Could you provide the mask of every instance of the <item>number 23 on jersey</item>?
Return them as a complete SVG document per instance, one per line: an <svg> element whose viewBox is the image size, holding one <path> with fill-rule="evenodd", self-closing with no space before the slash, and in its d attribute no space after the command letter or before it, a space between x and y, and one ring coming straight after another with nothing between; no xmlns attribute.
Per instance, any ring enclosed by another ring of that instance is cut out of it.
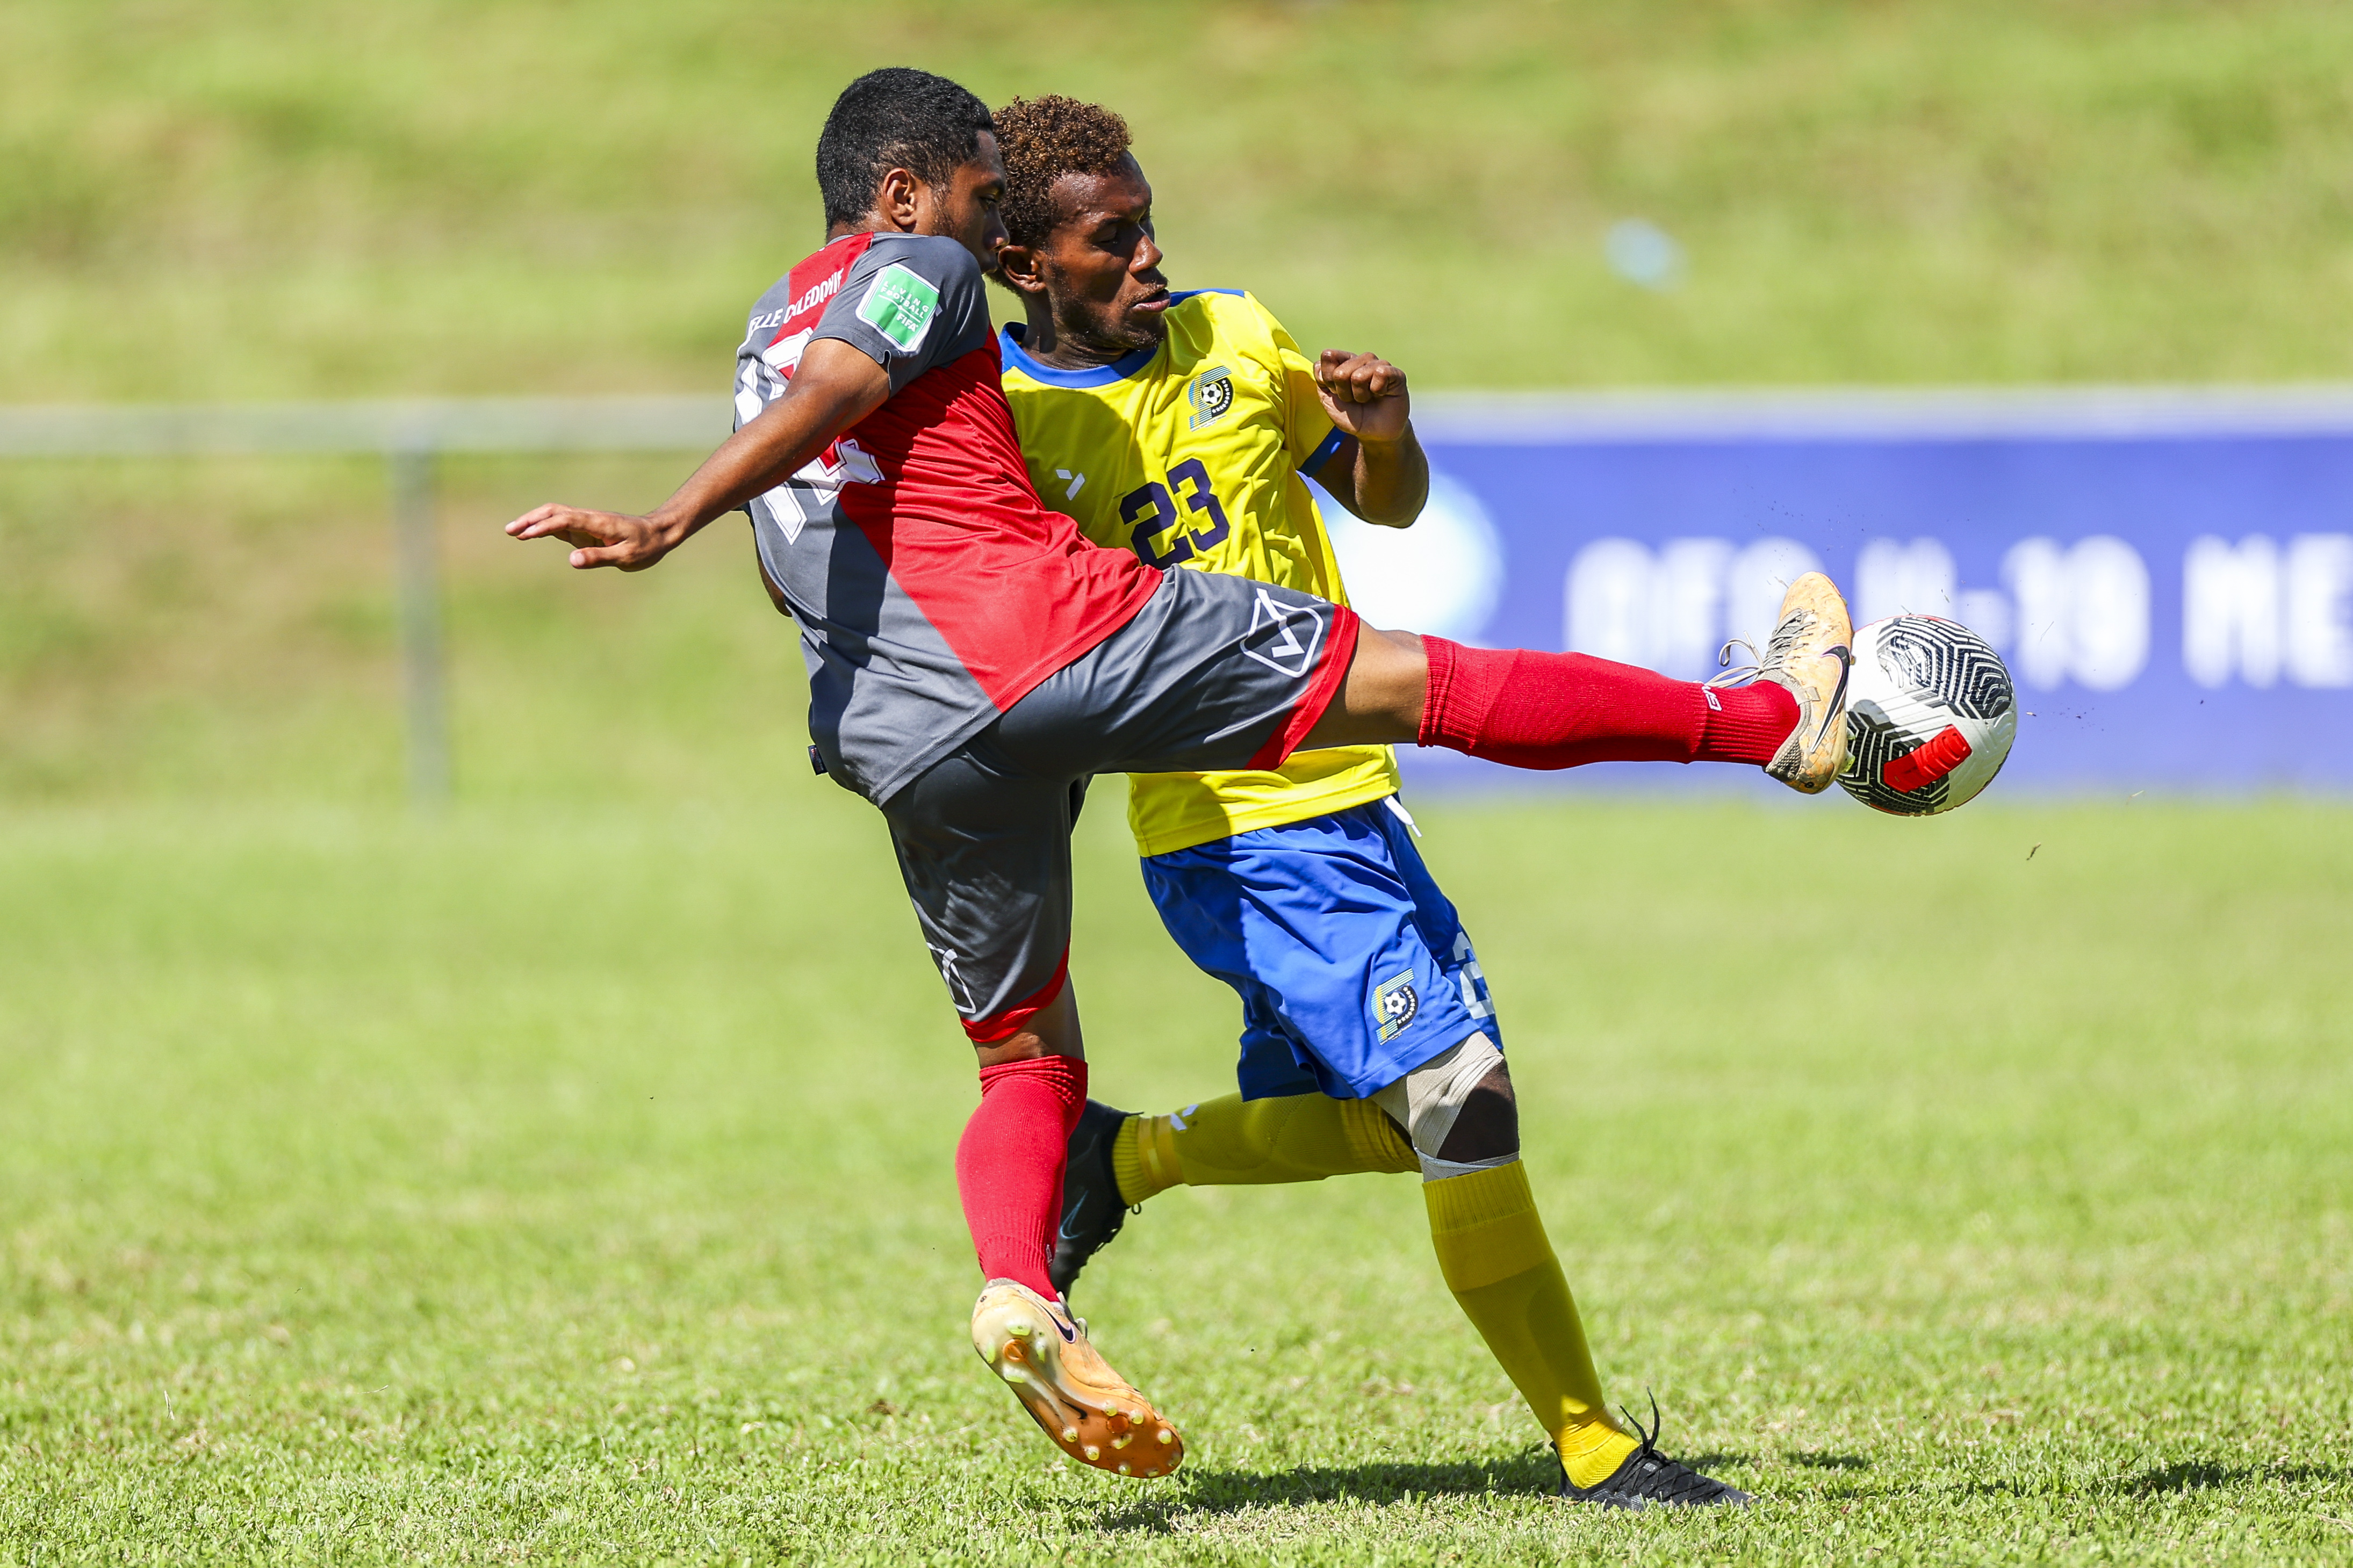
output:
<svg viewBox="0 0 2353 1568"><path fill-rule="evenodd" d="M1166 482L1152 480L1123 496L1118 507L1129 544L1146 563L1157 568L1172 567L1207 553L1227 539L1231 531L1229 520L1211 485L1206 467L1199 458L1190 458L1170 469Z"/></svg>

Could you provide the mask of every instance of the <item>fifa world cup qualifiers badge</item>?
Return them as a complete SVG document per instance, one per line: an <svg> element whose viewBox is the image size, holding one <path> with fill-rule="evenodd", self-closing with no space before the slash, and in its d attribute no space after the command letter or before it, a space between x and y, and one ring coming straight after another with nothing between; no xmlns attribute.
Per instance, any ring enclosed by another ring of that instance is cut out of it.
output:
<svg viewBox="0 0 2353 1568"><path fill-rule="evenodd" d="M1225 415L1233 406L1234 392L1229 369L1220 364L1201 372L1187 384L1187 398L1193 410L1187 429L1198 429Z"/></svg>
<svg viewBox="0 0 2353 1568"><path fill-rule="evenodd" d="M1418 994L1412 983L1412 973L1408 970L1382 983L1377 989L1373 1009L1379 1039L1385 1043L1393 1039L1418 1014Z"/></svg>

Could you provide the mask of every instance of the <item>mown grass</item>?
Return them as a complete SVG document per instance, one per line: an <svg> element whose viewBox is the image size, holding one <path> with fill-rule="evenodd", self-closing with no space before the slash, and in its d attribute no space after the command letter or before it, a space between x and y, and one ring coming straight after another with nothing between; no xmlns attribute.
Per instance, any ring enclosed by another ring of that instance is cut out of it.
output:
<svg viewBox="0 0 2353 1568"><path fill-rule="evenodd" d="M973 1274L948 1168L971 1071L896 890L876 819L800 763L797 661L728 525L644 579L575 579L494 527L549 494L628 506L659 497L675 463L456 463L444 497L459 805L438 822L404 817L382 477L366 463L12 465L0 479L0 1558L896 1561L2342 1560L2353 1547L2347 926L2353 822L2340 807L1985 805L1927 826L1879 822L1837 801L1786 811L1457 802L1421 812L1506 1008L1537 1185L1617 1394L1660 1393L1671 1439L1769 1500L1745 1520L1598 1520L1548 1504L1535 1434L1439 1285L1409 1180L1157 1199L1089 1277L1082 1300L1112 1352L1184 1418L1195 1457L1173 1485L1131 1488L1062 1469L960 1344ZM709 388L744 301L809 240L807 147L831 91L857 68L912 58L982 89L1099 95L1134 118L1181 280L1254 286L1307 340L1373 343L1441 384L2343 375L2353 270L2352 30L2341 7L2301 4L1328 5L861 7L852 26L807 5L23 4L0 10L0 400ZM1163 1108L1229 1082L1231 1005L1157 932L1105 795L1083 828L1078 974L1103 1094ZM1600 236L1624 215L1659 221L1688 247L1682 287L1652 294L1608 273Z"/></svg>
<svg viewBox="0 0 2353 1568"><path fill-rule="evenodd" d="M2353 303L2353 14L2326 1L1712 0L1691 5L1223 0L1187 8L1055 0L1013 7L888 0L846 14L811 0L357 5L349 0L17 0L0 14L0 400L712 388L722 384L747 302L818 237L809 151L828 102L850 75L881 63L917 63L963 79L991 100L1051 89L1105 100L1132 118L1180 283L1252 286L1309 342L1377 345L1431 384L1538 386L1646 382L1924 382L2346 376L2353 358L2343 333L2315 330ZM1646 292L1604 266L1608 226L1636 216L1665 226L1687 252L1681 288Z"/></svg>
<svg viewBox="0 0 2353 1568"><path fill-rule="evenodd" d="M1743 1519L1599 1518L1547 1502L1534 1429L1441 1289L1409 1178L1163 1196L1145 1208L1081 1289L1104 1345L1185 1421L1193 1458L1173 1483L1134 1486L1063 1468L961 1342L974 1274L948 1170L971 1072L864 806L806 776L756 808L473 807L435 825L355 810L25 809L0 834L0 1558L1070 1562L2342 1561L2353 1516L2350 986L2336 937L2352 913L2353 820L2336 808L1982 807L1925 826L1873 819L1836 801L1794 811L1487 803L1429 808L1429 851L1472 921L1505 1013L1536 1186L1618 1396L1660 1395L1671 1441L1767 1500ZM1231 1007L1154 929L1111 810L1083 832L1078 975L1102 1095L1163 1107L1229 1083Z"/></svg>
<svg viewBox="0 0 2353 1568"><path fill-rule="evenodd" d="M385 476L377 461L260 460L0 466L0 536L13 564L0 588L0 800L390 801L403 787L401 695ZM631 578L569 573L556 555L507 540L498 525L540 500L561 495L642 507L665 495L690 458L453 461L443 468L441 548L458 790L470 799L543 800L691 795L744 801L806 770L803 680L793 635L760 590L742 519L723 521L655 573Z"/></svg>

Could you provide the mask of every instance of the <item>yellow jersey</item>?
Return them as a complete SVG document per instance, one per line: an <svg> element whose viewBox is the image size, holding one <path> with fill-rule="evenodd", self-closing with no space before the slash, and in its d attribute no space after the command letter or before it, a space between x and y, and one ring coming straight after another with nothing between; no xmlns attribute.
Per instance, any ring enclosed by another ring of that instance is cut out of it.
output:
<svg viewBox="0 0 2353 1568"><path fill-rule="evenodd" d="M1003 382L1030 477L1046 506L1070 515L1094 543L1134 551L1149 563L1233 574L1346 604L1338 564L1306 481L1342 443L1320 399L1311 365L1289 334L1254 298L1238 290L1178 292L1164 316L1164 342L1099 368L1065 372L1039 363L1024 351L1018 324L1002 334ZM1131 782L1129 821L1142 855L1159 855L1255 829L1296 822L1394 795L1399 779L1391 749L1375 744L1297 752L1279 770L1138 774Z"/></svg>

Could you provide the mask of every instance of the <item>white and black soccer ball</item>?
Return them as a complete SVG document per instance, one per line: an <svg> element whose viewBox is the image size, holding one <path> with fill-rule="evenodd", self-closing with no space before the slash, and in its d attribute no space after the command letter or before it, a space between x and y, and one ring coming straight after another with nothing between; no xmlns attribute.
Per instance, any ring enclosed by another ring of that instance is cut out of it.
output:
<svg viewBox="0 0 2353 1568"><path fill-rule="evenodd" d="M1995 778L2012 747L2018 720L2013 682L2000 655L1981 637L1959 623L1926 615L1903 614L1873 622L1855 630L1847 699L1849 760L1838 781L1854 798L1878 810L1901 816L1928 816L1948 811L1974 798Z"/></svg>

